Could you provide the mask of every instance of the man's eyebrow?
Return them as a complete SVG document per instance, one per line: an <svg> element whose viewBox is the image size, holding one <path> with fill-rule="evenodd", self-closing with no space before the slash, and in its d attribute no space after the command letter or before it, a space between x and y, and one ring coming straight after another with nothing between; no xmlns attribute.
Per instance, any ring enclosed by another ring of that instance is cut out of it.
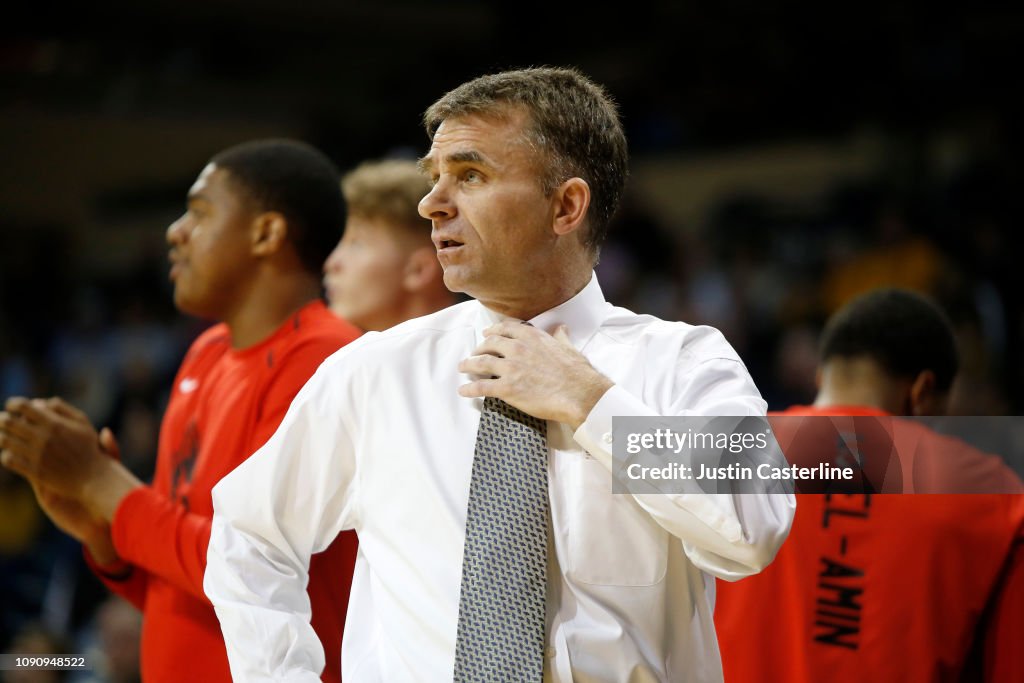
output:
<svg viewBox="0 0 1024 683"><path fill-rule="evenodd" d="M444 157L445 162L451 164L464 164L468 163L485 164L489 164L484 156L475 150L468 150L453 153ZM433 157L430 155L420 158L417 162L417 166L421 173L428 175L434 170L435 165Z"/></svg>
<svg viewBox="0 0 1024 683"><path fill-rule="evenodd" d="M204 202L208 203L210 202L209 198L200 191L198 192L190 192L187 196L187 204L190 204L194 202Z"/></svg>
<svg viewBox="0 0 1024 683"><path fill-rule="evenodd" d="M487 163L486 159L478 152L474 150L467 150L469 151L457 152L449 155L444 159L449 163L453 163L457 164L464 163Z"/></svg>

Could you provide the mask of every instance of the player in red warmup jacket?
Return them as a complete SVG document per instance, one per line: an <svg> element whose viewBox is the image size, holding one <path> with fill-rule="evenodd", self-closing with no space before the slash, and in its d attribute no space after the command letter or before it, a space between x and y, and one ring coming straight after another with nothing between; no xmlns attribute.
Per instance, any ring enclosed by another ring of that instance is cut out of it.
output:
<svg viewBox="0 0 1024 683"><path fill-rule="evenodd" d="M243 144L214 156L189 191L187 212L167 229L175 303L180 311L219 322L194 341L177 375L161 427L156 472L152 485L144 485L110 455L117 447L107 429L99 436L81 413L59 400L10 399L0 421L3 464L29 478L43 507L57 525L84 543L88 562L107 585L143 611L142 676L145 681L230 681L228 662L219 624L202 586L212 516L211 487L262 445L279 424L295 395L326 357L359 335L359 329L330 313L320 298L322 264L340 237L346 214L337 170L323 154L299 142L272 140ZM340 681L340 647L356 549L355 535L349 532L311 559L309 590L313 625L327 654L323 680Z"/></svg>
<svg viewBox="0 0 1024 683"><path fill-rule="evenodd" d="M796 428L797 416L848 416L861 423L872 417L890 436L904 473L900 487L907 490L959 478L985 494L905 495L869 493L799 495L792 531L772 564L761 573L733 584L719 581L715 616L726 682L929 683L943 681L1024 681L1024 528L1024 498L1019 480L997 459L912 422L893 416L940 415L958 365L952 330L939 310L921 296L897 290L879 290L856 300L835 315L824 331L821 348L820 390L814 405L789 408L772 422L786 432Z"/></svg>

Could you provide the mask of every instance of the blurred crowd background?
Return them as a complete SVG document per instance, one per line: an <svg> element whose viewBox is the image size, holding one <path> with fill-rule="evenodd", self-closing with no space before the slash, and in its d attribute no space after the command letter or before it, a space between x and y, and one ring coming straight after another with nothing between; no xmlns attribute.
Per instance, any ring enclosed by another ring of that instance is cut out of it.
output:
<svg viewBox="0 0 1024 683"><path fill-rule="evenodd" d="M124 458L143 478L151 473L163 401L184 350L205 323L177 315L171 303L163 229L183 210L186 190L211 154L243 140L271 136L299 137L322 148L345 170L368 158L423 155L429 145L418 116L442 92L479 73L529 65L575 65L608 88L621 105L632 156L629 191L597 270L608 299L636 311L719 327L740 352L772 409L813 399L817 335L826 316L853 295L877 285L901 285L933 294L956 324L964 361L952 404L956 414L1019 414L1023 403L1021 232L1021 90L1015 72L1024 33L1024 7L1010 3L974 3L947 10L874 0L838 5L808 2L635 3L623 6L459 2L205 1L150 0L146 3L102 2L71 8L43 1L0 29L0 395L63 396L118 434ZM79 547L48 525L23 482L0 468L0 652L89 652L97 668L63 680L130 681L137 675L138 616L126 605L110 601L82 565ZM2 671L0 680L60 680L58 676L21 679Z"/></svg>

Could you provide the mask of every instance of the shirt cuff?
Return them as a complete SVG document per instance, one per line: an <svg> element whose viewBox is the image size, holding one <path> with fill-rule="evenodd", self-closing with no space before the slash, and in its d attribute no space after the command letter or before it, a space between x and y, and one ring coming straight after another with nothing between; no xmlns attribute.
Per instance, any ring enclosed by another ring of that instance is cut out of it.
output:
<svg viewBox="0 0 1024 683"><path fill-rule="evenodd" d="M114 513L111 523L111 534L114 547L120 557L129 562L134 562L135 556L134 551L138 542L136 538L138 533L147 534L148 528L146 520L153 520L153 514L147 511L167 504L165 499L149 486L142 485L135 488L123 498ZM132 528L140 524L144 525L141 532Z"/></svg>
<svg viewBox="0 0 1024 683"><path fill-rule="evenodd" d="M616 459L613 451L613 417L659 417L659 415L630 393L616 385L607 391L593 408L587 418L574 434L575 441L604 466L614 477L617 467ZM698 492L669 495L658 493L653 495L689 512L730 542L738 542L742 537L742 530L735 517L719 507L720 497ZM622 462L617 464L619 470L627 464Z"/></svg>
<svg viewBox="0 0 1024 683"><path fill-rule="evenodd" d="M126 581L132 576L134 566L120 559L109 565L100 565L92 555L84 544L82 548L85 561L88 567L97 575L109 581L118 583Z"/></svg>
<svg viewBox="0 0 1024 683"><path fill-rule="evenodd" d="M614 472L613 447L613 417L631 417L635 416L656 417L657 415L639 399L617 385L613 385L596 403L587 417L574 434L574 438L577 443L611 472Z"/></svg>

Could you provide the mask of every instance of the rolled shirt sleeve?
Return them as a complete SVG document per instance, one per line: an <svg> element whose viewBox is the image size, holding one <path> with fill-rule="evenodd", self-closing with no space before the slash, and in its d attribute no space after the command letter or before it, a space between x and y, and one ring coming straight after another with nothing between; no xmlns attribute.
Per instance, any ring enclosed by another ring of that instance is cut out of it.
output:
<svg viewBox="0 0 1024 683"><path fill-rule="evenodd" d="M684 550L693 564L714 576L728 580L735 580L758 572L770 563L788 534L795 512L795 496L786 493L736 494L638 493L633 495L638 504L665 530L682 541ZM767 408L742 364L734 359L715 358L688 369L680 381L686 383L686 390L679 393L682 398L667 414L676 416L697 415L764 416ZM574 435L575 441L613 473L616 465L612 447L612 417L631 416L657 417L661 415L621 387L613 386L598 402Z"/></svg>

